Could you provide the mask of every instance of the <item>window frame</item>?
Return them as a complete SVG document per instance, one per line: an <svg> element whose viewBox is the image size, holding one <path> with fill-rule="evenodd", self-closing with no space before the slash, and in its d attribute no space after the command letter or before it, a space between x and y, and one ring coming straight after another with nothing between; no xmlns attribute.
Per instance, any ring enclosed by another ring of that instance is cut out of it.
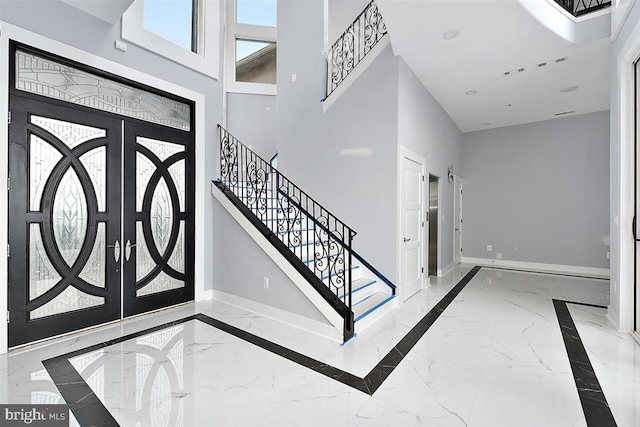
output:
<svg viewBox="0 0 640 427"><path fill-rule="evenodd" d="M277 27L237 23L236 18L237 5L236 0L227 0L226 6L225 78L226 92L239 93L269 95L277 95L277 84L249 82L238 82L236 79L236 40L263 42L275 43L277 53Z"/></svg>
<svg viewBox="0 0 640 427"><path fill-rule="evenodd" d="M144 28L144 0L135 0L122 17L122 27L121 36L123 40L127 41L217 80L220 73L220 0L197 0L198 9L196 14L196 52L191 51L168 40Z"/></svg>

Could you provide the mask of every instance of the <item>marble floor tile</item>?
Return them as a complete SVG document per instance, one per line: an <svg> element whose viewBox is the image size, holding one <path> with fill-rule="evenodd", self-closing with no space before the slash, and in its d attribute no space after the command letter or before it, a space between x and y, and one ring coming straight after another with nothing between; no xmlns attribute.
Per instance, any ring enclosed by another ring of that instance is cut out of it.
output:
<svg viewBox="0 0 640 427"><path fill-rule="evenodd" d="M608 303L608 281L486 268L480 269L417 340L371 395L295 361L305 359L363 380L384 360L415 326L421 324L473 266L460 266L443 278L433 278L427 287L343 346L334 342L229 305L213 301L185 305L15 351L0 357L0 403L64 403L63 397L43 361L68 359L73 370L117 424L124 426L303 426L385 426L414 425L437 426L587 426L553 302L553 299L603 305ZM567 305L618 426L640 426L640 346L630 336L611 329L602 308ZM220 321L267 341L267 349L215 326ZM300 356L285 358L269 348L285 348ZM72 414L70 425L91 425L84 421L78 422ZM202 315L215 320L209 323L199 320Z"/></svg>

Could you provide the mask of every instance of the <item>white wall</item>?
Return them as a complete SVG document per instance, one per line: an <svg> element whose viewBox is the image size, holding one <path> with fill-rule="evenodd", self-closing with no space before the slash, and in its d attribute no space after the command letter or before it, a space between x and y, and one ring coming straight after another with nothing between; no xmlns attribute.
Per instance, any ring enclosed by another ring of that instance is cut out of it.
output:
<svg viewBox="0 0 640 427"><path fill-rule="evenodd" d="M600 112L534 123L468 133L464 135L462 154L465 181L463 201L464 232L463 237L463 253L465 257L499 259L499 253L504 260L608 269L609 263L607 257L609 233L609 111ZM494 248L490 253L486 248L489 243Z"/></svg>

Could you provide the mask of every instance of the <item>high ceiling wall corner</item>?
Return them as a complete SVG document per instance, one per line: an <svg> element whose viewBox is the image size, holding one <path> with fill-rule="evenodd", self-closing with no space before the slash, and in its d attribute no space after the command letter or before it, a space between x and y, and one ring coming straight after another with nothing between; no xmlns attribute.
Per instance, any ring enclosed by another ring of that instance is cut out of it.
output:
<svg viewBox="0 0 640 427"><path fill-rule="evenodd" d="M78 9L112 25L116 23L135 0L61 0L64 2Z"/></svg>

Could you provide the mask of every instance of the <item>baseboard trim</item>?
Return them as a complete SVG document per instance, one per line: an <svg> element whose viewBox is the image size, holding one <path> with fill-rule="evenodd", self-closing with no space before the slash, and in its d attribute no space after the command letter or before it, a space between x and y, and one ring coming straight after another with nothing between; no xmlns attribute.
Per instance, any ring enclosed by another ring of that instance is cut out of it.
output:
<svg viewBox="0 0 640 427"><path fill-rule="evenodd" d="M216 185L212 181L211 188L211 192L216 199L231 216L248 234L258 245L278 266L323 315L337 330L342 331L344 322L342 318L336 311L290 263L286 259L283 255L279 253L263 234L241 213Z"/></svg>
<svg viewBox="0 0 640 427"><path fill-rule="evenodd" d="M541 272L570 274L583 277L609 279L610 277L610 270L608 269L567 265L539 263L519 261L462 257L462 263L471 264L492 267L490 266L518 269L530 271Z"/></svg>
<svg viewBox="0 0 640 427"><path fill-rule="evenodd" d="M315 320L248 299L224 292L212 289L211 294L213 300L225 303L241 309L246 310L269 319L277 321L334 341L338 343L343 343L343 336L332 325Z"/></svg>
<svg viewBox="0 0 640 427"><path fill-rule="evenodd" d="M618 314L617 310L610 305L607 306L607 311L606 316L605 316L614 328L615 330L620 331L619 312Z"/></svg>
<svg viewBox="0 0 640 427"><path fill-rule="evenodd" d="M455 262L452 262L443 269L438 269L437 272L437 276L439 277L443 277L443 276L448 274L449 273L454 269L456 265Z"/></svg>

